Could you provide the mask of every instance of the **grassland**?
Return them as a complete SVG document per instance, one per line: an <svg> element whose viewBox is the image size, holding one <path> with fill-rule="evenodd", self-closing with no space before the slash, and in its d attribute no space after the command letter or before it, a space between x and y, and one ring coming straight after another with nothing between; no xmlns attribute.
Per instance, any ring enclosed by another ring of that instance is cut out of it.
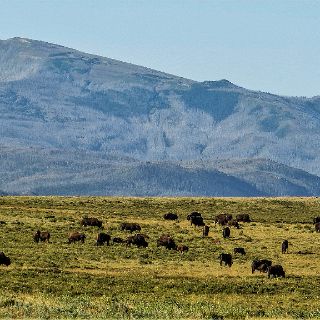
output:
<svg viewBox="0 0 320 320"><path fill-rule="evenodd" d="M12 260L10 267L0 266L0 318L134 318L168 319L187 318L192 319L297 318L320 318L320 234L314 232L312 217L320 215L320 199L316 198L116 198L90 197L72 198L58 197L0 197L0 251L4 251ZM100 230L95 227L81 227L79 223L84 215L97 217L103 221L105 229L113 236L125 237L130 235L118 229L122 221L137 222L143 227L141 232L150 236L148 248L127 247L123 245L95 246L96 236ZM222 239L221 226L214 226L213 219L217 213L249 213L254 222L242 225L242 229L231 229L231 239ZM287 275L286 279L268 279L265 274L251 274L251 261L256 258L269 258L275 263L283 265ZM189 252L183 254L156 247L156 240L163 232L173 235L177 243L189 245ZM210 228L209 238L202 238L201 230L190 226L185 216L192 211L200 211ZM220 266L218 257L221 252L232 252L234 247L245 247L247 256L235 256L232 268ZM83 231L87 236L85 244L67 244L67 234L72 231ZM52 243L34 243L32 236L37 229L50 231ZM177 222L163 220L162 215L169 211L177 213L181 219ZM281 254L281 241L289 239L289 254Z"/></svg>

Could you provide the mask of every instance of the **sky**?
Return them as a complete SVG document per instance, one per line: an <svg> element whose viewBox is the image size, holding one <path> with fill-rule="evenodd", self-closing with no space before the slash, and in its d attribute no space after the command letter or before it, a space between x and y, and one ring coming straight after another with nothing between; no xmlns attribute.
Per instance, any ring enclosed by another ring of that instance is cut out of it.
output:
<svg viewBox="0 0 320 320"><path fill-rule="evenodd" d="M56 43L82 51L140 65L198 81L226 79L245 88L289 96L310 96L320 95L320 0L250 0L131 0L0 0L0 39L4 40L16 36Z"/></svg>

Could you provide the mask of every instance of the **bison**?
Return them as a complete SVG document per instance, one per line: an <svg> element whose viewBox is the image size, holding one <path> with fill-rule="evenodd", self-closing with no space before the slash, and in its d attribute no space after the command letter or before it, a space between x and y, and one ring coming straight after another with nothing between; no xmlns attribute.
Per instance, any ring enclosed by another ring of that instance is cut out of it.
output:
<svg viewBox="0 0 320 320"><path fill-rule="evenodd" d="M111 236L109 234L103 233L99 233L97 239L96 244L97 246L104 245L104 243L108 243L107 244L109 247L109 243L111 239Z"/></svg>
<svg viewBox="0 0 320 320"><path fill-rule="evenodd" d="M193 216L190 220L191 220L191 225L193 225L197 227L198 226L204 226L205 224L202 217Z"/></svg>
<svg viewBox="0 0 320 320"><path fill-rule="evenodd" d="M320 223L320 216L316 216L318 217L314 217L313 220L313 224Z"/></svg>
<svg viewBox="0 0 320 320"><path fill-rule="evenodd" d="M187 220L191 220L192 217L201 217L201 213L197 212L192 212L192 213L187 215Z"/></svg>
<svg viewBox="0 0 320 320"><path fill-rule="evenodd" d="M141 226L139 224L135 223L122 223L120 226L120 228L122 231L127 230L125 231L130 231L132 233L134 231L141 231Z"/></svg>
<svg viewBox="0 0 320 320"><path fill-rule="evenodd" d="M144 247L144 248L148 247L148 242L146 242L144 235L140 234L136 234L136 235L128 237L126 241L127 245L128 246L132 244L135 245L140 248L140 247Z"/></svg>
<svg viewBox="0 0 320 320"><path fill-rule="evenodd" d="M232 214L218 214L215 218L215 223L217 223L221 225L225 225L226 224L233 219L233 218Z"/></svg>
<svg viewBox="0 0 320 320"><path fill-rule="evenodd" d="M10 258L6 256L3 252L0 252L0 265L2 264L8 266L12 263L11 262Z"/></svg>
<svg viewBox="0 0 320 320"><path fill-rule="evenodd" d="M284 240L282 243L281 247L282 251L282 254L287 253L288 253L288 240Z"/></svg>
<svg viewBox="0 0 320 320"><path fill-rule="evenodd" d="M163 217L165 220L176 220L178 219L178 215L174 213L169 213L171 212L164 214Z"/></svg>
<svg viewBox="0 0 320 320"><path fill-rule="evenodd" d="M69 244L80 241L83 243L84 243L86 237L85 234L84 234L77 232L72 232L74 233L70 233L68 239Z"/></svg>
<svg viewBox="0 0 320 320"><path fill-rule="evenodd" d="M82 219L81 224L83 226L96 226L100 228L102 227L102 221L101 221L96 218L90 217L86 217Z"/></svg>
<svg viewBox="0 0 320 320"><path fill-rule="evenodd" d="M285 271L284 271L282 266L280 265L272 265L274 266L269 266L268 269L268 278L273 277L281 277L285 278Z"/></svg>
<svg viewBox="0 0 320 320"><path fill-rule="evenodd" d="M203 227L203 237L207 237L209 233L210 228L208 227L210 226L206 225Z"/></svg>
<svg viewBox="0 0 320 320"><path fill-rule="evenodd" d="M315 230L316 232L320 232L320 222L319 222L315 224Z"/></svg>
<svg viewBox="0 0 320 320"><path fill-rule="evenodd" d="M175 243L174 239L169 235L163 234L157 241L157 246L164 246L168 249L170 250L172 249L176 250L177 249L177 245Z"/></svg>
<svg viewBox="0 0 320 320"><path fill-rule="evenodd" d="M224 263L226 267L227 264L230 268L231 267L233 263L232 259L232 255L230 254L225 253L221 253L219 257L220 261L220 265L221 267L223 262Z"/></svg>
<svg viewBox="0 0 320 320"><path fill-rule="evenodd" d="M246 255L245 249L242 247L236 247L238 248L234 248L234 252L235 254L238 253L242 255Z"/></svg>
<svg viewBox="0 0 320 320"><path fill-rule="evenodd" d="M254 260L251 265L252 271L252 275L255 271L256 270L266 273L267 272L269 267L272 265L272 261L263 259L261 260Z"/></svg>
<svg viewBox="0 0 320 320"><path fill-rule="evenodd" d="M230 236L230 228L229 227L225 227L223 230L223 238L229 238Z"/></svg>
<svg viewBox="0 0 320 320"><path fill-rule="evenodd" d="M49 244L50 237L50 233L48 232L40 232L40 230L37 230L33 237L34 241L37 243L39 243L39 241L43 242L47 241Z"/></svg>
<svg viewBox="0 0 320 320"><path fill-rule="evenodd" d="M241 222L251 222L251 220L249 214L245 214L247 213L243 214L240 214L236 215L236 221Z"/></svg>
<svg viewBox="0 0 320 320"><path fill-rule="evenodd" d="M177 251L182 252L180 253L187 252L189 250L188 246L184 245L178 245L176 248Z"/></svg>

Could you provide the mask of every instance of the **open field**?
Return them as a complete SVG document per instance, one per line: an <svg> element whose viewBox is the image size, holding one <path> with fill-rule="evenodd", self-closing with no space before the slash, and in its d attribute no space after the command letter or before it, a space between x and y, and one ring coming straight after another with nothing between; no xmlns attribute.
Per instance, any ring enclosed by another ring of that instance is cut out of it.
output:
<svg viewBox="0 0 320 320"><path fill-rule="evenodd" d="M196 319L286 318L320 318L320 234L314 231L312 218L320 215L320 199L316 198L117 198L92 197L0 197L0 250L10 257L12 262L10 266L0 266L0 318L133 318L169 319L185 318ZM141 233L149 235L149 248L127 247L121 244L95 247L96 236L101 230L96 227L81 227L79 221L86 215L103 219L104 231L112 236L126 238L130 233L118 230L121 222L138 222L142 228ZM242 229L231 228L231 239L222 239L222 227L214 224L214 216L219 213L249 213L254 222L248 224L242 223ZM283 266L286 272L286 279L268 279L266 274L257 272L251 275L251 261L256 258L266 258ZM189 245L189 252L182 254L156 246L156 240L163 233L170 233L178 244ZM193 211L200 211L210 229L209 238L202 238L202 228L191 227L185 216ZM221 252L233 253L233 247L245 247L247 256L234 256L234 263L231 268L220 265L218 257ZM86 243L67 244L67 236L70 231L80 231L86 233ZM32 236L37 229L50 231L52 243L35 243ZM165 221L162 217L167 211L179 214L179 221ZM289 254L281 254L281 244L284 239L289 239Z"/></svg>

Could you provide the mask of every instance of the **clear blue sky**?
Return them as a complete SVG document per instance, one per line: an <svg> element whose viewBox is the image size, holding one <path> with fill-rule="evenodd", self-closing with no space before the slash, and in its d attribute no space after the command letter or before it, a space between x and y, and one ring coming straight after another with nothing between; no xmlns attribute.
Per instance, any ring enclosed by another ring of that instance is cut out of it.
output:
<svg viewBox="0 0 320 320"><path fill-rule="evenodd" d="M100 0L0 0L0 40L18 36L56 43L87 52L141 65L199 81L227 79L243 87L285 95L304 96L320 95L320 0L291 1L287 0L218 1L184 0L144 0L138 1Z"/></svg>

